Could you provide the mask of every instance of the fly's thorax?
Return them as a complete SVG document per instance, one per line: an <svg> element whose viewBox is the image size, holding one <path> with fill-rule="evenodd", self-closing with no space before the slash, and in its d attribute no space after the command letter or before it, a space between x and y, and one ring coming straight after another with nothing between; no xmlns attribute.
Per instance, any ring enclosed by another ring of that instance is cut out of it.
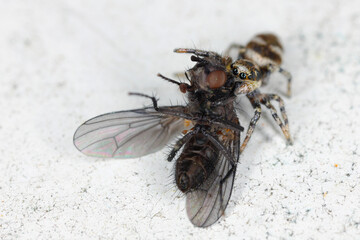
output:
<svg viewBox="0 0 360 240"><path fill-rule="evenodd" d="M272 34L260 34L252 38L250 42L246 45L246 49L243 55L244 59L248 59L254 62L261 67L266 66L270 64L275 65L280 65L282 61L283 48L280 42L276 36Z"/></svg>
<svg viewBox="0 0 360 240"><path fill-rule="evenodd" d="M183 151L178 159L177 158L176 165L175 179L178 187L182 192L187 192L195 189L203 183L208 177L215 168L216 162L218 158L218 153L212 143L203 134L199 133L194 135L190 140L184 147Z"/></svg>

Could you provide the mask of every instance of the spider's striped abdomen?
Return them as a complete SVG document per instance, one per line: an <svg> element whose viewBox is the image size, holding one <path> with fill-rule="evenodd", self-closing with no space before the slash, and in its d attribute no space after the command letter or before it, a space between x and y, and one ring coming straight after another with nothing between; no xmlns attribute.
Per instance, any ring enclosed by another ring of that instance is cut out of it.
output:
<svg viewBox="0 0 360 240"><path fill-rule="evenodd" d="M244 58L252 61L260 67L264 67L270 64L275 65L280 65L282 61L283 48L280 42L276 36L272 34L258 34L246 45L246 49L243 56Z"/></svg>

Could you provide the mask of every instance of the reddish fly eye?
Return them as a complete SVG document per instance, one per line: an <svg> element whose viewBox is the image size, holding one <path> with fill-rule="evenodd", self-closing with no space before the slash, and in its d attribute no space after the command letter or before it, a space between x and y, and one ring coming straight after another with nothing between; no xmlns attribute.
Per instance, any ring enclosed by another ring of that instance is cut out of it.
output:
<svg viewBox="0 0 360 240"><path fill-rule="evenodd" d="M224 71L220 70L217 70L212 72L207 76L206 80L207 84L211 89L215 89L223 86L225 83L227 79L227 77Z"/></svg>

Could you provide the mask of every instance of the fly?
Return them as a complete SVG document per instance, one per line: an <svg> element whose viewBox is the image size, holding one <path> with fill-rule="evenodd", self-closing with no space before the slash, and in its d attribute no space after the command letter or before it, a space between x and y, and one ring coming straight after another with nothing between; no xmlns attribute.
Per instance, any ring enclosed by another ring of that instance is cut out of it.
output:
<svg viewBox="0 0 360 240"><path fill-rule="evenodd" d="M242 54L252 47L247 46L242 48L232 45L230 49L235 47L240 49L239 58L233 62L230 57L221 55L214 52L195 49L174 49L178 53L192 53L191 60L197 63L193 67L184 73L189 83L180 82L158 74L163 79L177 85L180 91L187 95L187 105L169 106L159 107L157 98L141 93L131 93L129 94L149 98L152 102L152 107L108 113L91 119L82 124L76 131L74 135L74 144L79 151L90 156L110 158L137 158L158 151L177 138L167 158L168 162L175 160L175 181L178 189L186 195L186 211L191 222L197 227L206 227L216 222L223 214L227 206L232 192L236 169L240 154L248 141L255 126L257 113L251 121L244 144L240 146L240 134L244 129L240 124L236 111L236 97L245 94L258 110L262 96L257 92L267 72L260 69L257 62ZM243 72L249 74L244 79Z"/></svg>

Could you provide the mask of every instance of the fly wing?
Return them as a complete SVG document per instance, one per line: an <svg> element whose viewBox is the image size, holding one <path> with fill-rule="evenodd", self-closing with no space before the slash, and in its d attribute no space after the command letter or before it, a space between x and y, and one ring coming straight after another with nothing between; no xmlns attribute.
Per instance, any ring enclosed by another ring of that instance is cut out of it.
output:
<svg viewBox="0 0 360 240"><path fill-rule="evenodd" d="M195 226L202 227L206 227L211 225L217 221L223 214L229 201L232 191L236 167L231 173L229 172L232 166L229 160L221 153L218 162L214 170L203 184L196 190L186 194L186 206L187 214L190 220ZM239 158L239 145L240 143L239 136L235 132L232 140L221 141L226 146L227 146L233 157L237 162Z"/></svg>
<svg viewBox="0 0 360 240"><path fill-rule="evenodd" d="M73 140L77 149L86 155L90 156L110 158L134 158L143 156L157 151L161 149L174 138L179 135L184 128L184 119L166 115L159 113L152 108L145 108L126 111L113 112L101 115L91 119L82 124L75 132ZM184 111L184 107L180 106L174 106L170 107L162 107L181 112Z"/></svg>

